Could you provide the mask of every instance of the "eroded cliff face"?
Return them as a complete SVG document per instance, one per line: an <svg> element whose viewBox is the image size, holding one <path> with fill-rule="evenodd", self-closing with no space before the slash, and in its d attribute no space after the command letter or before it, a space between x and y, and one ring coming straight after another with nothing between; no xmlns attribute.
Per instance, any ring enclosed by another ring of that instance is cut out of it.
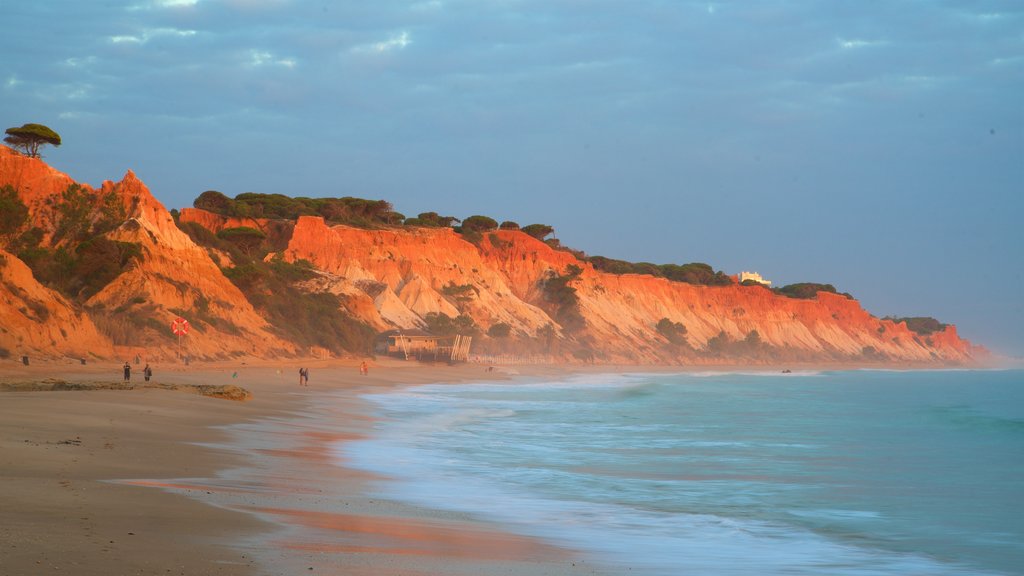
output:
<svg viewBox="0 0 1024 576"><path fill-rule="evenodd" d="M739 352L726 346L721 355L704 355L717 342L747 342L755 331L758 343L742 353L764 362L783 359L814 361L886 361L968 363L984 351L959 338L953 326L925 337L912 332L905 325L873 317L854 300L832 293L820 293L815 300L789 299L764 288L735 285L722 287L697 286L644 275L615 275L602 272L519 231L499 231L486 235L478 245L471 244L450 229L425 228L373 230L327 225L320 217L300 217L284 255L289 260L305 259L334 276L333 285L357 295L368 285L382 289L373 299L376 312L368 315L376 327L416 328L427 313L469 314L483 330L499 322L511 325L513 332L534 336L549 324L562 331L544 298L543 285L552 275L564 274L571 264L583 269L573 284L586 327L568 337L591 348L597 360L611 362L697 363L721 361ZM662 318L685 325L687 346L671 346L655 327Z"/></svg>
<svg viewBox="0 0 1024 576"><path fill-rule="evenodd" d="M74 315L87 317L82 329L75 335L69 335L65 344L50 346L86 350L94 356L104 357L129 352L167 358L177 356L179 341L170 333L170 324L181 313L188 317L193 329L182 341L182 352L197 358L224 358L241 354L263 355L295 353L295 346L274 336L241 292L228 280L206 252L178 229L169 213L130 170L120 182L105 181L98 190L84 184L77 185L98 198L112 197L123 205L126 219L104 235L108 239L140 245L142 253L125 271L74 310ZM0 186L11 185L28 208L30 224L43 230L43 246L54 246L53 235L61 220L56 208L62 193L75 181L37 159L26 158L0 145ZM46 306L54 313L49 320L38 322L46 332L64 320L55 312L68 305L66 298L57 296L54 301L64 303ZM19 268L18 287L32 286L35 279ZM112 337L95 336L95 324L102 324ZM18 333L22 335L27 326L19 326ZM12 256L16 266L25 266ZM17 345L14 349L20 350L27 345Z"/></svg>
<svg viewBox="0 0 1024 576"><path fill-rule="evenodd" d="M302 284L304 291L337 293L344 311L378 330L422 328L429 314L469 315L483 331L497 324L510 325L512 337L504 342L534 343L529 349L561 360L590 359L598 362L683 364L853 361L860 362L970 363L987 353L959 337L953 326L923 337L905 326L873 317L853 299L822 292L813 300L790 299L761 287L690 285L644 275L606 274L519 231L496 231L472 244L451 229L400 227L373 230L329 225L320 217L301 217L295 222L227 218L196 209L183 209L180 218L214 231L246 225L273 234L284 248L278 255L289 261L307 260L319 273ZM177 344L168 327L177 314L185 314L195 327L186 341L186 351L194 357L272 356L303 353L294 344L279 338L236 286L227 280L220 268L234 265L225 253L197 246L135 175L129 171L120 182L104 182L98 190L79 185L98 199L114 200L123 206L124 220L102 234L108 239L137 245L142 254L103 288L77 304L39 283L11 251L2 253L0 269L0 347L12 353L109 357L132 349L173 358ZM28 207L30 224L44 231L42 245L53 247L68 241L56 234L61 216L54 207L73 180L43 163L0 146L0 185L11 184ZM557 303L548 301L551 280L576 266L581 272L568 282L575 292L581 326L561 325ZM684 342L671 343L655 328L663 318L685 327ZM477 338L500 349L501 339Z"/></svg>
<svg viewBox="0 0 1024 576"><path fill-rule="evenodd" d="M115 352L111 340L100 332L89 316L74 306L58 293L42 285L35 280L30 269L12 254L0 249L0 332L0 350L6 351L5 355L53 358L61 357L83 359L110 357Z"/></svg>

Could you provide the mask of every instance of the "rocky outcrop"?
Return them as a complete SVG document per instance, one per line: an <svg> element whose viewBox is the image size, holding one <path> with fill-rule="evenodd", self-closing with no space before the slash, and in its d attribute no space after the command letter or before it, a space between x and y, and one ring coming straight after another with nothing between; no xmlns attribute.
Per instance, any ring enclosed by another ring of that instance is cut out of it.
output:
<svg viewBox="0 0 1024 576"><path fill-rule="evenodd" d="M85 359L110 357L113 353L113 345L109 338L101 334L89 316L74 306L58 293L38 283L26 265L10 253L0 250L0 319L0 357L67 358Z"/></svg>
<svg viewBox="0 0 1024 576"><path fill-rule="evenodd" d="M84 184L79 184L37 159L28 158L0 145L0 186L11 184L29 209L30 224L43 230L43 245L54 246L53 233L58 227L59 216L54 208L65 189L76 184L99 199L112 197L123 205L127 219L105 235L108 239L140 245L143 256L74 311L73 315L91 317L86 326L103 325L115 344L154 357L172 357L181 352L197 358L225 358L242 354L258 355L293 354L296 347L267 331L268 325L241 293L223 274L204 249L198 246L176 226L170 214L131 170L119 182L105 181L98 190ZM83 334L66 338L73 349L89 349L95 355L108 356L111 339ZM170 323L179 315L187 316L193 327L180 343L170 332ZM17 285L24 288L35 281L21 262L11 256L15 267L22 272ZM57 316L40 324L59 326ZM46 306L55 312L62 306ZM19 334L26 338L25 330L18 329ZM56 350L60 347L53 344L48 348Z"/></svg>

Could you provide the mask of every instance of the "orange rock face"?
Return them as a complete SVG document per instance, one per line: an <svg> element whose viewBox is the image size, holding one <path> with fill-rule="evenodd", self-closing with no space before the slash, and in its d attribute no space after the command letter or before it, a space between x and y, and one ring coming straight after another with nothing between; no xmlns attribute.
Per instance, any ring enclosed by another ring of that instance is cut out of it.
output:
<svg viewBox="0 0 1024 576"><path fill-rule="evenodd" d="M52 358L57 357L85 359L110 357L114 351L111 339L101 334L89 316L78 310L58 293L38 283L27 266L10 253L0 250L0 351L7 351L4 355Z"/></svg>
<svg viewBox="0 0 1024 576"><path fill-rule="evenodd" d="M109 239L140 244L143 255L113 281L85 302L85 310L106 320L112 310L123 310L118 346L144 352L154 358L173 358L179 351L178 341L170 333L170 322L181 313L190 316L193 329L184 340L182 352L195 357L224 358L241 353L263 355L295 353L295 346L267 332L267 322L258 315L244 296L224 275L206 252L178 229L169 213L130 170L119 183L104 182L98 192L87 185L79 185L87 191L114 195L124 205L128 219L106 235ZM0 145L0 185L13 185L28 208L31 225L43 228L45 244L55 228L52 205L73 180L37 159L26 158ZM89 351L104 358L111 355L111 342L84 328L78 336L68 336L66 344L37 347L57 355L61 347ZM164 336L143 346L133 340L132 332L148 326ZM48 330L50 323L58 327L57 318L36 322ZM22 274L17 285L23 288L30 285ZM28 327L20 327L17 333L25 339Z"/></svg>
<svg viewBox="0 0 1024 576"><path fill-rule="evenodd" d="M288 261L307 260L322 272L303 289L341 295L345 311L379 330L421 328L428 314L469 315L481 329L508 323L514 336L530 339L547 332L555 356L560 342L588 349L597 362L676 363L808 361L910 362L928 364L970 364L987 353L959 337L954 327L922 337L905 326L871 316L855 300L822 292L813 300L790 299L758 286L701 287L644 275L604 273L521 232L504 230L486 234L476 246L449 228L401 227L371 230L328 224L320 217L305 216L284 227L292 235L281 255ZM139 179L129 171L120 183L104 182L99 193L115 195L125 208L129 219L107 234L110 239L139 244L144 256L84 304L88 314L37 282L14 255L2 252L0 308L8 332L0 332L0 346L13 353L25 351L105 355L133 343L123 335L111 341L88 316L115 309L149 315L157 325L166 325L182 310L204 317L187 341L190 354L207 357L289 355L299 352L294 344L279 339L237 288L227 280L207 250L193 243ZM31 224L53 235L53 201L74 181L43 163L0 146L0 185L12 184L30 209ZM583 270L573 282L584 327L574 331L559 325L553 304L545 300L544 284L553 276L564 274L571 265ZM181 212L181 221L197 223L212 231L241 226L282 230L280 223L256 219L227 218L188 207ZM662 318L685 326L685 344L670 344L656 327ZM148 348L160 354L172 355L176 342L170 337Z"/></svg>
<svg viewBox="0 0 1024 576"><path fill-rule="evenodd" d="M695 362L693 355L668 346L655 327L662 318L685 325L690 351L708 350L712 339L723 333L733 342L743 341L755 330L761 343L783 353L781 357L813 361L880 358L908 362L968 363L986 352L957 337L954 326L925 338L912 333L905 325L873 317L853 299L821 292L816 300L793 300L761 287L730 286L720 287L697 286L644 275L616 275L600 272L566 252L557 250L519 231L496 231L475 246L450 229L410 229L366 230L342 226L328 227L320 217L301 217L284 255L290 260L305 259L345 280L382 283L398 301L378 306L381 317L398 327L411 328L428 312L469 313L483 329L502 321L511 325L514 331L535 335L540 328L557 323L546 311L541 285L551 274L563 274L571 264L584 269L575 284L581 313L587 324L583 334L600 359L612 362ZM455 311L446 290L460 286L471 286L472 296Z"/></svg>

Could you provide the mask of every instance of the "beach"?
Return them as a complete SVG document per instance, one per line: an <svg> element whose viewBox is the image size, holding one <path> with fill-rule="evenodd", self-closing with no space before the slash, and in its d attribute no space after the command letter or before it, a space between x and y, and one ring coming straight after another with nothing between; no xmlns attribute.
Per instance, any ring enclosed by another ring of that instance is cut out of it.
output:
<svg viewBox="0 0 1024 576"><path fill-rule="evenodd" d="M0 381L0 575L218 574L233 575L319 574L387 575L694 574L1017 575L1024 529L1008 504L1020 496L1020 473L1021 371L795 369L791 374L763 367L669 368L448 366L380 359L362 376L357 361L230 362L156 367L152 389L133 374L134 390L122 388L120 363L5 365ZM226 400L204 386L242 387L252 394L248 401ZM298 368L309 368L309 386L299 385ZM27 391L32 388L102 388L89 390Z"/></svg>
<svg viewBox="0 0 1024 576"><path fill-rule="evenodd" d="M372 475L339 466L324 452L336 442L363 437L373 422L358 396L364 391L412 384L507 379L508 375L476 365L433 365L386 361L372 363L368 376L359 375L358 362L264 362L155 366L154 383L236 385L252 392L252 399L241 402L164 389L0 392L0 460L4 490L0 494L0 573L7 575L213 574L236 575L298 573L355 574L595 574L577 554L522 536L508 534L463 515L420 508L367 495L365 488ZM0 386L50 381L120 384L121 363L72 364L35 362L27 367L8 362L0 372ZM298 367L310 368L310 386L298 386ZM133 384L142 385L141 366L134 365ZM313 414L323 408L331 414Z"/></svg>

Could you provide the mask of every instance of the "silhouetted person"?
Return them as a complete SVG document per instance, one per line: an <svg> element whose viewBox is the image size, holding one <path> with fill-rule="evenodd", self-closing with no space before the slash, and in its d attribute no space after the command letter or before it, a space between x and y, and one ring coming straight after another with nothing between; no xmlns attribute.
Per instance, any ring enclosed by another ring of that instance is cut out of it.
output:
<svg viewBox="0 0 1024 576"><path fill-rule="evenodd" d="M123 368L124 377L124 381L129 383L131 376L131 368L130 364L126 361Z"/></svg>

